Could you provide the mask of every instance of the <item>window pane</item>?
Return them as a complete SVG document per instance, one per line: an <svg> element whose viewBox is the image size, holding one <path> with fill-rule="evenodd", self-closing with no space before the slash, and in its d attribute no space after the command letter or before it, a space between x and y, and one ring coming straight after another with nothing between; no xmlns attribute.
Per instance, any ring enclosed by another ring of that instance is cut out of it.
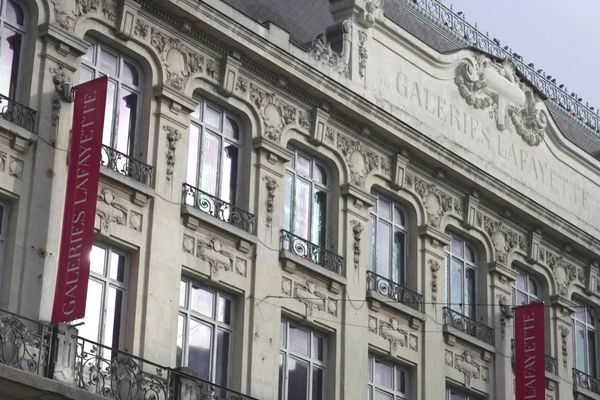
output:
<svg viewBox="0 0 600 400"><path fill-rule="evenodd" d="M378 389L375 389L375 391L374 400L393 400L393 396L392 395L382 391Z"/></svg>
<svg viewBox="0 0 600 400"><path fill-rule="evenodd" d="M18 68L21 44L21 35L4 26L1 33L0 56L0 73L3 79L0 79L0 93L10 97L14 97L14 92L16 87L16 83L18 79Z"/></svg>
<svg viewBox="0 0 600 400"><path fill-rule="evenodd" d="M322 400L323 398L324 371L323 369L317 367L313 367L312 384L312 400Z"/></svg>
<svg viewBox="0 0 600 400"><path fill-rule="evenodd" d="M315 163L314 174L313 178L315 182L325 185L327 184L327 176L325 170L321 165Z"/></svg>
<svg viewBox="0 0 600 400"><path fill-rule="evenodd" d="M236 185L237 178L238 148L233 145L226 145L223 150L223 165L221 181L221 189L220 198L225 201L233 204L235 203Z"/></svg>
<svg viewBox="0 0 600 400"><path fill-rule="evenodd" d="M401 393L406 394L406 375L405 371L399 368L396 368L396 373L397 371L396 378L396 390Z"/></svg>
<svg viewBox="0 0 600 400"><path fill-rule="evenodd" d="M283 400L283 395L284 389L283 385L284 379L285 370L284 361L285 355L281 352L279 355L279 366L278 395L278 400Z"/></svg>
<svg viewBox="0 0 600 400"><path fill-rule="evenodd" d="M371 237L370 260L370 269L373 271L377 271L377 259L376 242L377 238L376 234L377 230L377 220L375 216L371 216Z"/></svg>
<svg viewBox="0 0 600 400"><path fill-rule="evenodd" d="M185 330L185 320L183 316L179 314L178 319L177 339L176 360L176 365L181 367L183 360L183 337Z"/></svg>
<svg viewBox="0 0 600 400"><path fill-rule="evenodd" d="M404 243L404 233L400 231L396 231L394 234L394 241L392 257L392 280L397 283L404 284L404 250L405 246Z"/></svg>
<svg viewBox="0 0 600 400"><path fill-rule="evenodd" d="M115 145L117 150L130 156L133 149L130 148L131 144L131 140L135 131L136 113L138 95L122 88L120 92L119 108L118 127L116 141Z"/></svg>
<svg viewBox="0 0 600 400"><path fill-rule="evenodd" d="M386 278L390 279L391 239L391 226L382 220L378 220L377 237L377 251L376 262L377 268L376 273Z"/></svg>
<svg viewBox="0 0 600 400"><path fill-rule="evenodd" d="M86 309L85 316L83 320L84 323L78 327L80 336L92 341L97 342L99 341L100 332L99 332L102 314L103 287L101 283L89 278L86 302Z"/></svg>
<svg viewBox="0 0 600 400"><path fill-rule="evenodd" d="M213 304L214 294L211 292L192 284L191 295L191 301L190 308L193 310L198 312L211 318L213 317Z"/></svg>
<svg viewBox="0 0 600 400"><path fill-rule="evenodd" d="M389 364L381 362L382 361L375 360L375 378L374 380L376 384L384 386L393 389L393 366Z"/></svg>
<svg viewBox="0 0 600 400"><path fill-rule="evenodd" d="M450 298L451 308L454 310L462 313L463 311L460 305L463 303L462 292L463 277L462 275L463 267L463 263L455 258L452 258L451 264L450 279Z"/></svg>
<svg viewBox="0 0 600 400"><path fill-rule="evenodd" d="M81 83L86 82L93 79L94 77L94 71L84 66L82 66L80 70L80 81Z"/></svg>
<svg viewBox="0 0 600 400"><path fill-rule="evenodd" d="M585 329L583 325L579 323L576 323L575 332L575 339L576 361L576 368L581 371L587 372L586 361L586 356L585 341L586 337L585 333Z"/></svg>
<svg viewBox="0 0 600 400"><path fill-rule="evenodd" d="M403 226L405 225L404 213L402 211L396 204L394 207L394 217L393 219L395 224Z"/></svg>
<svg viewBox="0 0 600 400"><path fill-rule="evenodd" d="M187 183L188 183L194 186L199 186L197 180L198 176L197 175L199 135L200 135L199 128L195 125L190 125L189 142L188 152L187 169Z"/></svg>
<svg viewBox="0 0 600 400"><path fill-rule="evenodd" d="M465 291L464 302L466 306L465 313L469 317L474 319L475 317L475 270L471 268L466 268L465 275L466 280L465 283Z"/></svg>
<svg viewBox="0 0 600 400"><path fill-rule="evenodd" d="M103 138L102 143L112 148L113 144L112 142L113 124L115 114L116 92L116 84L113 80L109 80L107 90L107 95L106 102L104 123L103 132Z"/></svg>
<svg viewBox="0 0 600 400"><path fill-rule="evenodd" d="M386 200L381 198L379 198L378 203L378 213L380 217L386 219L386 220L390 220L391 211L391 207L390 203Z"/></svg>
<svg viewBox="0 0 600 400"><path fill-rule="evenodd" d="M114 280L121 282L124 282L125 274L125 258L124 256L114 252L111 252L110 255L111 257L110 262L110 266L109 277Z"/></svg>
<svg viewBox="0 0 600 400"><path fill-rule="evenodd" d="M237 124L234 120L229 117L226 117L223 130L223 133L227 136L235 139L239 139L239 129Z"/></svg>
<svg viewBox="0 0 600 400"><path fill-rule="evenodd" d="M460 393L456 392L452 390L451 389L450 397L451 395L450 400L466 400L466 396Z"/></svg>
<svg viewBox="0 0 600 400"><path fill-rule="evenodd" d="M308 356L309 354L309 333L306 331L292 325L289 325L289 350Z"/></svg>
<svg viewBox="0 0 600 400"><path fill-rule="evenodd" d="M200 378L207 380L209 380L211 354L210 353L212 338L212 328L209 326L198 321L191 320L188 335L189 335L188 362L188 367L197 373Z"/></svg>
<svg viewBox="0 0 600 400"><path fill-rule="evenodd" d="M521 292L517 291L516 294L516 301L517 305L524 305L528 304L528 299L526 295Z"/></svg>
<svg viewBox="0 0 600 400"><path fill-rule="evenodd" d="M138 74L136 69L133 65L126 61L124 61L123 64L123 70L121 75L124 81L130 83L135 86L139 85L138 84Z"/></svg>
<svg viewBox="0 0 600 400"><path fill-rule="evenodd" d="M8 0L6 8L6 18L8 22L21 26L24 24L24 13L22 9L12 0Z"/></svg>
<svg viewBox="0 0 600 400"><path fill-rule="evenodd" d="M100 61L99 66L102 71L110 76L115 77L117 76L117 69L118 57L110 53L103 49L101 49L100 56Z"/></svg>
<svg viewBox="0 0 600 400"><path fill-rule="evenodd" d="M533 278L529 277L529 293L534 296L537 297L539 297L538 287L537 283Z"/></svg>
<svg viewBox="0 0 600 400"><path fill-rule="evenodd" d="M588 374L596 378L596 355L595 334L592 330L588 330L588 336L587 340L588 348L588 363L589 367Z"/></svg>
<svg viewBox="0 0 600 400"><path fill-rule="evenodd" d="M317 190L314 196L312 223L312 230L311 241L321 246L325 246L325 237L326 215L326 193L323 191Z"/></svg>
<svg viewBox="0 0 600 400"><path fill-rule="evenodd" d="M90 64L94 64L94 56L96 52L97 47L96 44L92 44L87 48L86 53L82 56L82 60Z"/></svg>
<svg viewBox="0 0 600 400"><path fill-rule="evenodd" d="M218 303L218 313L217 320L226 324L231 324L231 300L227 298L219 296Z"/></svg>
<svg viewBox="0 0 600 400"><path fill-rule="evenodd" d="M202 116L203 103L201 101L191 115L193 117L191 118L197 121L202 121L201 115Z"/></svg>
<svg viewBox="0 0 600 400"><path fill-rule="evenodd" d="M209 105L206 105L204 119L205 122L210 125L220 130L221 128L221 111Z"/></svg>
<svg viewBox="0 0 600 400"><path fill-rule="evenodd" d="M296 164L295 169L298 174L305 177L310 177L310 173L311 161L307 158L299 154L298 154L296 158Z"/></svg>
<svg viewBox="0 0 600 400"><path fill-rule="evenodd" d="M299 360L292 358L288 358L288 393L287 400L307 400L308 376L308 364Z"/></svg>
<svg viewBox="0 0 600 400"><path fill-rule="evenodd" d="M463 257L463 245L462 241L456 239L452 239L451 241L450 248L450 252L454 255L461 257Z"/></svg>
<svg viewBox="0 0 600 400"><path fill-rule="evenodd" d="M466 245L466 254L465 256L466 260L472 263L476 262L475 261L475 250L471 245L467 244Z"/></svg>
<svg viewBox="0 0 600 400"><path fill-rule="evenodd" d="M118 345L119 340L121 316L123 296L123 292L114 287L109 287L106 302L106 310L104 332L102 344L116 348Z"/></svg>
<svg viewBox="0 0 600 400"><path fill-rule="evenodd" d="M311 195L310 184L305 181L300 179L296 179L296 194L294 204L294 233L303 238L308 240L308 223L310 216L309 212L310 210L310 201Z"/></svg>
<svg viewBox="0 0 600 400"><path fill-rule="evenodd" d="M187 286L187 282L183 281L180 282L179 302L180 307L185 307L186 305L186 296Z"/></svg>
<svg viewBox="0 0 600 400"><path fill-rule="evenodd" d="M324 361L325 353L324 355L325 340L322 336L314 335L313 352L313 357L320 361Z"/></svg>
<svg viewBox="0 0 600 400"><path fill-rule="evenodd" d="M228 331L218 330L217 333L216 364L215 379L215 383L222 386L226 386L227 384L229 352L230 352L230 335Z"/></svg>
<svg viewBox="0 0 600 400"><path fill-rule="evenodd" d="M90 258L90 271L102 275L104 275L105 258L106 252L104 248L94 245L92 247Z"/></svg>
<svg viewBox="0 0 600 400"><path fill-rule="evenodd" d="M518 273L520 274L516 277L515 284L517 288L524 291L527 289L526 286L527 282L527 277L525 274L521 273Z"/></svg>
<svg viewBox="0 0 600 400"><path fill-rule="evenodd" d="M292 205L293 177L290 173L285 173L285 189L284 206L283 225L283 229L290 231L291 229L291 209Z"/></svg>
<svg viewBox="0 0 600 400"><path fill-rule="evenodd" d="M217 177L219 161L220 147L220 138L213 134L204 130L202 143L200 189L212 195L217 196Z"/></svg>

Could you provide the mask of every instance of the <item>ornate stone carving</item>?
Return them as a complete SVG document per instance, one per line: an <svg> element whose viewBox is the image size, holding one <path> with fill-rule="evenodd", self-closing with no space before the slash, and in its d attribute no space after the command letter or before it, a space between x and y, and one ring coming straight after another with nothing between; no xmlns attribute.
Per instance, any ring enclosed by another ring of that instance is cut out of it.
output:
<svg viewBox="0 0 600 400"><path fill-rule="evenodd" d="M102 12L105 17L106 18L110 21L114 22L116 19L116 13L117 5L115 1L113 0L102 0Z"/></svg>
<svg viewBox="0 0 600 400"><path fill-rule="evenodd" d="M148 36L149 26L145 21L139 18L137 18L135 23L134 32L135 35L140 37L144 39Z"/></svg>
<svg viewBox="0 0 600 400"><path fill-rule="evenodd" d="M242 93L246 93L248 89L249 82L246 78L239 76L236 81L236 90Z"/></svg>
<svg viewBox="0 0 600 400"><path fill-rule="evenodd" d="M273 213L274 209L274 202L275 192L278 186L278 184L275 178L268 176L263 177L267 191L267 198L265 202L267 214L266 219L266 223L267 227L271 227Z"/></svg>
<svg viewBox="0 0 600 400"><path fill-rule="evenodd" d="M302 110L298 112L298 122L299 126L305 130L310 131L311 128L311 124L309 120L309 116L307 112Z"/></svg>
<svg viewBox="0 0 600 400"><path fill-rule="evenodd" d="M567 327L563 326L559 326L558 328L560 333L561 339L561 350L564 368L567 368L568 350L567 338L569 334L569 330Z"/></svg>
<svg viewBox="0 0 600 400"><path fill-rule="evenodd" d="M451 197L440 190L435 185L424 181L415 177L414 180L414 187L417 194L423 199L427 217L428 224L438 229L440 226L442 216L447 212L452 210L453 201Z"/></svg>
<svg viewBox="0 0 600 400"><path fill-rule="evenodd" d="M432 259L428 259L428 263L431 273L431 289L432 293L431 296L433 303L437 302L437 297L438 287L437 280L438 276L438 272L440 268L440 263L436 260Z"/></svg>
<svg viewBox="0 0 600 400"><path fill-rule="evenodd" d="M377 334L378 330L378 319L375 317L371 315L369 315L368 324L368 328L370 332Z"/></svg>
<svg viewBox="0 0 600 400"><path fill-rule="evenodd" d="M517 248L519 235L509 229L500 221L495 220L484 214L483 219L483 226L491 241L495 251L496 261L505 264L512 249Z"/></svg>
<svg viewBox="0 0 600 400"><path fill-rule="evenodd" d="M455 356L454 365L455 369L464 374L465 382L465 386L470 387L471 385L471 379L480 379L484 381L488 380L488 376L487 368L484 367L475 362L471 353L467 349L461 354L456 354Z"/></svg>
<svg viewBox="0 0 600 400"><path fill-rule="evenodd" d="M173 172L174 172L176 151L176 147L178 142L181 138L181 134L179 130L169 125L163 125L163 129L166 133L166 137L168 142L168 146L166 156L167 160L166 177L169 182L172 178Z"/></svg>
<svg viewBox="0 0 600 400"><path fill-rule="evenodd" d="M350 223L352 225L353 239L353 255L354 267L357 268L359 267L360 257L361 251L360 246L361 234L364 228L361 222L355 220L351 220Z"/></svg>
<svg viewBox="0 0 600 400"><path fill-rule="evenodd" d="M366 67L368 56L366 45L366 41L368 36L366 32L361 30L358 34L358 45L359 67L359 76L363 79L366 75Z"/></svg>
<svg viewBox="0 0 600 400"><path fill-rule="evenodd" d="M52 0L53 7L53 11L55 23L65 30L69 31L73 31L78 20L80 16L78 12L73 9L73 5L70 1L62 0Z"/></svg>
<svg viewBox="0 0 600 400"><path fill-rule="evenodd" d="M400 327L400 321L391 317L389 321L379 320L379 335L390 342L391 353L397 355L401 348L406 348L417 351L418 349L418 338Z"/></svg>
<svg viewBox="0 0 600 400"><path fill-rule="evenodd" d="M186 234L184 234L183 237L182 247L184 251L186 253L194 255L195 241L194 237Z"/></svg>
<svg viewBox="0 0 600 400"><path fill-rule="evenodd" d="M130 211L129 222L129 226L133 229L139 232L141 232L142 228L142 214L139 213L133 210Z"/></svg>
<svg viewBox="0 0 600 400"><path fill-rule="evenodd" d="M485 55L479 54L472 58L467 59L458 66L455 81L461 95L468 104L478 109L490 109L490 115L496 120L496 124L499 130L505 130L510 123L516 132L525 142L532 146L536 146L540 144L543 138L547 124L548 117L539 98L517 75L514 64L508 59L500 63L491 60Z"/></svg>
<svg viewBox="0 0 600 400"><path fill-rule="evenodd" d="M120 202L114 191L104 188L97 197L98 200L96 209L96 213L100 220L100 230L103 234L108 235L112 223L116 223L118 225L126 225L128 214L128 208Z"/></svg>
<svg viewBox="0 0 600 400"><path fill-rule="evenodd" d="M366 176L378 167L378 158L377 154L366 147L359 141L351 139L343 135L338 133L337 138L337 148L340 150L347 162L350 174L349 179L351 183L359 186L364 187Z"/></svg>
<svg viewBox="0 0 600 400"><path fill-rule="evenodd" d="M268 92L251 83L250 85L250 98L260 112L264 125L264 135L269 139L278 143L280 141L281 135L285 127L296 122L297 109L285 103L277 96L273 93Z"/></svg>
<svg viewBox="0 0 600 400"><path fill-rule="evenodd" d="M207 243L199 240L198 243L198 257L207 262L212 270L213 275L217 275L220 269L227 271L232 271L232 255L225 251L224 252L223 246L220 240L214 238Z"/></svg>
<svg viewBox="0 0 600 400"><path fill-rule="evenodd" d="M61 64L59 66L54 68L50 68L50 72L53 74L52 79L55 89L56 94L63 100L71 102L73 98L71 91L72 87L71 79L65 72Z"/></svg>
<svg viewBox="0 0 600 400"><path fill-rule="evenodd" d="M364 7L363 17L364 21L367 26L372 26L376 22L378 15L381 9L381 4L382 0L367 0L365 3L365 9Z"/></svg>
<svg viewBox="0 0 600 400"><path fill-rule="evenodd" d="M96 12L98 8L98 5L99 1L97 0L78 0L77 3L79 4L79 8L81 12L81 13L86 14L92 12Z"/></svg>
<svg viewBox="0 0 600 400"><path fill-rule="evenodd" d="M544 249L544 257L542 258L551 269L553 273L558 294L564 297L568 297L568 294L570 286L577 277L577 268L572 264L567 262L562 256L558 256L549 251Z"/></svg>
<svg viewBox="0 0 600 400"><path fill-rule="evenodd" d="M294 295L297 300L305 304L306 308L306 312L307 316L312 315L314 310L326 312L326 296L318 290L315 284L311 282L307 281L305 284L295 283Z"/></svg>
<svg viewBox="0 0 600 400"><path fill-rule="evenodd" d="M319 34L312 44L308 51L310 56L316 61L331 68L341 74L348 77L350 73L350 68L351 39L352 25L350 20L346 20L341 23L340 27L342 32L342 50L340 54L331 48L331 44L327 42L327 40L324 34Z"/></svg>
<svg viewBox="0 0 600 400"><path fill-rule="evenodd" d="M502 294L498 294L497 296L499 307L500 312L500 316L501 332L503 338L505 334L506 321L513 318L513 313L507 296Z"/></svg>

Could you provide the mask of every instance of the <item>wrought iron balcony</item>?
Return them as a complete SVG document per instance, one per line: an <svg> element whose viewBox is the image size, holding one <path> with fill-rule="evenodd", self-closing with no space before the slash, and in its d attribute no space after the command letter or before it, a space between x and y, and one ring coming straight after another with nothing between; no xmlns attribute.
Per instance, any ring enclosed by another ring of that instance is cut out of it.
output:
<svg viewBox="0 0 600 400"><path fill-rule="evenodd" d="M52 340L52 327L39 322L27 319L5 311L0 311L0 364L6 365L26 371L38 375L47 376L49 369L49 361L51 352Z"/></svg>
<svg viewBox="0 0 600 400"><path fill-rule="evenodd" d="M32 132L34 131L36 115L36 111L18 103L9 97L0 94L0 119L4 119L29 131Z"/></svg>
<svg viewBox="0 0 600 400"><path fill-rule="evenodd" d="M573 371L573 382L574 386L590 391L594 393L600 394L600 380L584 372L574 368Z"/></svg>
<svg viewBox="0 0 600 400"><path fill-rule="evenodd" d="M183 184L183 190L182 201L201 211L218 219L245 231L251 234L255 234L256 221L254 215L197 188L187 184Z"/></svg>
<svg viewBox="0 0 600 400"><path fill-rule="evenodd" d="M494 333L493 329L462 314L447 307L443 307L443 317L445 326L450 327L465 333L482 341L490 345L494 346Z"/></svg>
<svg viewBox="0 0 600 400"><path fill-rule="evenodd" d="M292 233L285 230L281 230L280 241L281 249L319 265L335 273L339 274L343 274L344 258L315 244Z"/></svg>
<svg viewBox="0 0 600 400"><path fill-rule="evenodd" d="M423 296L416 292L400 285L371 271L367 271L367 288L374 291L399 303L404 304L420 312L423 312Z"/></svg>
<svg viewBox="0 0 600 400"><path fill-rule="evenodd" d="M152 176L152 166L151 166L133 158L117 150L103 144L102 149L102 155L101 164L106 167L123 175L130 177L143 184L150 185Z"/></svg>
<svg viewBox="0 0 600 400"><path fill-rule="evenodd" d="M558 375L558 368L557 359L547 354L545 356L545 370L553 374Z"/></svg>

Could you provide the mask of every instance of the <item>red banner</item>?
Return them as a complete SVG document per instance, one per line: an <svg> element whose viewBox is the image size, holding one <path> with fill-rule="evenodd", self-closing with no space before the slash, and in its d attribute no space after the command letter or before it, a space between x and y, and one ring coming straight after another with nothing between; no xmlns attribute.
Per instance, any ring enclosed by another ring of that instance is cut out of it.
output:
<svg viewBox="0 0 600 400"><path fill-rule="evenodd" d="M61 243L52 317L52 323L67 322L82 318L85 314L86 298L90 264L90 255L93 242L93 235L101 155L101 148L108 77L102 77L74 87L74 107L64 213L62 228Z"/></svg>
<svg viewBox="0 0 600 400"><path fill-rule="evenodd" d="M545 372L544 307L542 302L522 306L514 307L515 332L515 387L516 399L521 400L545 400Z"/></svg>

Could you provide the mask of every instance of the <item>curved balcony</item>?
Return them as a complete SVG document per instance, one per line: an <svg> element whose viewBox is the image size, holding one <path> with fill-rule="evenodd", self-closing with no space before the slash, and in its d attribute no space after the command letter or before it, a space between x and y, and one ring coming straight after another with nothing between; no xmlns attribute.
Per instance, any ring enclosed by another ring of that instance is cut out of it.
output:
<svg viewBox="0 0 600 400"><path fill-rule="evenodd" d="M493 329L462 314L444 306L443 311L444 326L450 327L476 338L492 346L494 345L494 333Z"/></svg>
<svg viewBox="0 0 600 400"><path fill-rule="evenodd" d="M574 388L581 388L588 391L598 394L600 394L600 379L594 377L584 372L574 368L573 371L573 382Z"/></svg>
<svg viewBox="0 0 600 400"><path fill-rule="evenodd" d="M280 235L280 245L282 250L287 251L295 255L325 268L328 270L340 275L343 274L344 258L309 241L286 230L281 230Z"/></svg>
<svg viewBox="0 0 600 400"><path fill-rule="evenodd" d="M0 119L3 119L23 128L33 133L35 127L36 111L18 103L9 97L0 94Z"/></svg>
<svg viewBox="0 0 600 400"><path fill-rule="evenodd" d="M378 293L388 298L412 308L419 312L423 312L423 296L420 294L412 290L402 286L390 280L371 271L367 271L367 289Z"/></svg>
<svg viewBox="0 0 600 400"><path fill-rule="evenodd" d="M103 144L102 149L102 153L101 164L106 167L121 174L129 177L143 184L147 185L151 184L152 173L153 167L133 158L117 150Z"/></svg>

